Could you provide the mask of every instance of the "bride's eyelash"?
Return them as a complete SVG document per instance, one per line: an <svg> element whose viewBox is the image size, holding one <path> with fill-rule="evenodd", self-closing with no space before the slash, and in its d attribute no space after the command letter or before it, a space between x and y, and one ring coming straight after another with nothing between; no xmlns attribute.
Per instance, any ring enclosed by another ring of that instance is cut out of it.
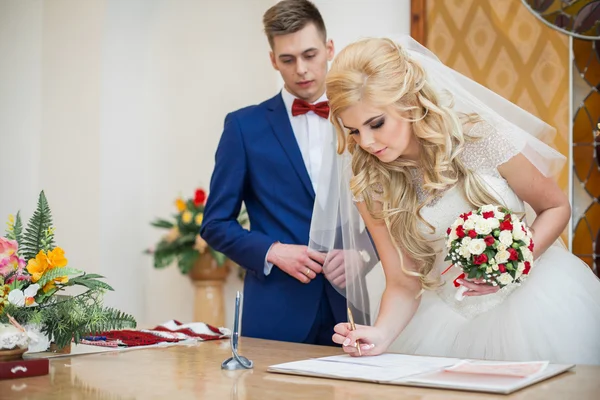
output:
<svg viewBox="0 0 600 400"><path fill-rule="evenodd" d="M384 125L385 119L380 119L375 125L371 125L371 129L378 129L382 127Z"/></svg>

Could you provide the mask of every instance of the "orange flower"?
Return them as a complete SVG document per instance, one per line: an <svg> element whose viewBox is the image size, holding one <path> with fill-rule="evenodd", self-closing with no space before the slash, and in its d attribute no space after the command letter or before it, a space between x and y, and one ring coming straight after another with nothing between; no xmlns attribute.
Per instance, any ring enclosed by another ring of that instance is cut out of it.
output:
<svg viewBox="0 0 600 400"><path fill-rule="evenodd" d="M186 203L181 198L177 198L175 202L175 204L177 209L180 213L184 211L186 208Z"/></svg>
<svg viewBox="0 0 600 400"><path fill-rule="evenodd" d="M44 251L40 249L40 251L35 258L30 259L27 265L27 270L31 276L32 283L36 283L42 276L50 267L48 262L48 258Z"/></svg>
<svg viewBox="0 0 600 400"><path fill-rule="evenodd" d="M56 247L48 253L47 257L50 268L59 268L64 267L66 266L68 261L64 256L64 251L61 247Z"/></svg>

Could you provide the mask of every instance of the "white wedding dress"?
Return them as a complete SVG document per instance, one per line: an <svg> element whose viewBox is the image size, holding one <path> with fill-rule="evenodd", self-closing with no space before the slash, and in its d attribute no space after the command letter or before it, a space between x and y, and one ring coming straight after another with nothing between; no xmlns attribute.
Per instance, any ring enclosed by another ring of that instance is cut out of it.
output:
<svg viewBox="0 0 600 400"><path fill-rule="evenodd" d="M516 361L547 360L557 363L600 364L600 281L592 272L588 266L557 242L535 261L527 280L519 287L507 287L492 295L465 297L461 302L455 299L456 288L451 282L461 273L455 267L441 277L445 284L436 291L425 291L415 316L388 351L410 354ZM467 167L476 172L496 197L502 200L512 211L525 212L525 206L498 172L497 166L515 156L518 152L504 136L485 123L478 123L471 130L470 135L483 137L478 141L467 145L462 156ZM446 192L430 205L422 209L422 217L436 228L434 233L422 225L422 233L439 252L432 274L440 275L450 264L446 262L445 231L460 214L472 209L457 186Z"/></svg>

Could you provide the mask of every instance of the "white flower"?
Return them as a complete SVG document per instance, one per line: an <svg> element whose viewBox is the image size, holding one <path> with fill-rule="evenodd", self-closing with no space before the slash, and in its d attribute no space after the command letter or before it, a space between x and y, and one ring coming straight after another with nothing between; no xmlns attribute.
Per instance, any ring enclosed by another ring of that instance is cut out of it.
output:
<svg viewBox="0 0 600 400"><path fill-rule="evenodd" d="M9 302L19 307L29 307L38 306L34 299L40 287L40 285L36 283L29 286L24 290L17 289L10 291L8 298Z"/></svg>
<svg viewBox="0 0 600 400"><path fill-rule="evenodd" d="M481 207L481 211L482 213L487 212L493 211L495 212L497 211L497 207L493 205L485 205Z"/></svg>
<svg viewBox="0 0 600 400"><path fill-rule="evenodd" d="M533 260L533 255L531 251L526 247L522 246L520 249L523 256L524 261L528 261L532 262Z"/></svg>
<svg viewBox="0 0 600 400"><path fill-rule="evenodd" d="M487 266L486 271L487 274L491 274L493 270L492 267L488 267Z"/></svg>
<svg viewBox="0 0 600 400"><path fill-rule="evenodd" d="M488 262L491 266L492 265L496 264L496 262L495 258L491 258Z"/></svg>
<svg viewBox="0 0 600 400"><path fill-rule="evenodd" d="M499 241L504 245L508 247L512 245L513 242L512 233L511 231L501 231L499 237Z"/></svg>
<svg viewBox="0 0 600 400"><path fill-rule="evenodd" d="M510 254L508 251L504 250L500 251L498 251L495 257L495 261L499 264L503 264L507 262L510 256Z"/></svg>
<svg viewBox="0 0 600 400"><path fill-rule="evenodd" d="M513 281L513 277L508 273L502 273L497 279L498 282L503 285L507 285L511 283Z"/></svg>
<svg viewBox="0 0 600 400"><path fill-rule="evenodd" d="M484 219L482 218L475 223L475 230L478 234L483 235L487 235L491 233L492 229L491 224L487 221L491 221L488 219Z"/></svg>
<svg viewBox="0 0 600 400"><path fill-rule="evenodd" d="M466 231L474 229L475 225L475 220L473 217L475 216L471 215L463 225L464 230Z"/></svg>
<svg viewBox="0 0 600 400"><path fill-rule="evenodd" d="M468 251L469 250L471 254L478 255L482 254L484 250L485 250L487 246L484 240L482 239L474 239L469 243L468 247Z"/></svg>
<svg viewBox="0 0 600 400"><path fill-rule="evenodd" d="M500 245L497 245L497 250L498 252L502 251L506 251L507 249L507 247L502 244L498 244Z"/></svg>
<svg viewBox="0 0 600 400"><path fill-rule="evenodd" d="M499 228L500 224L500 222L498 219L494 218L489 218L491 219L487 219L488 223L489 223L492 230Z"/></svg>
<svg viewBox="0 0 600 400"><path fill-rule="evenodd" d="M495 211L494 216L495 218L499 220L503 220L505 216L505 214L498 210L499 211Z"/></svg>
<svg viewBox="0 0 600 400"><path fill-rule="evenodd" d="M469 250L469 248L468 244L466 245L463 243L460 247L460 256L466 259L470 258L471 254Z"/></svg>
<svg viewBox="0 0 600 400"><path fill-rule="evenodd" d="M521 226L517 227L515 224L513 227L512 235L515 240L521 240L525 239L525 233L521 228Z"/></svg>
<svg viewBox="0 0 600 400"><path fill-rule="evenodd" d="M448 247L450 247L450 242L454 241L454 240L458 239L457 232L456 234L456 229L451 229L451 231L448 238Z"/></svg>
<svg viewBox="0 0 600 400"><path fill-rule="evenodd" d="M497 264L493 264L491 267L493 271L497 271L499 270L499 266Z"/></svg>

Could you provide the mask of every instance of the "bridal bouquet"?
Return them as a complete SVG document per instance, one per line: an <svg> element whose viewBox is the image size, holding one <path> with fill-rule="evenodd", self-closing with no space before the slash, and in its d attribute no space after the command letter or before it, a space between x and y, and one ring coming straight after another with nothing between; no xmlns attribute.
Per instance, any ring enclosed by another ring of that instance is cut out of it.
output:
<svg viewBox="0 0 600 400"><path fill-rule="evenodd" d="M477 210L460 215L447 231L446 242L448 254L445 260L453 263L444 273L454 266L461 269L462 273L454 282L455 287L459 287L457 280L466 278L475 280L502 288L508 285L522 283L529 273L533 263L533 251L534 245L531 232L527 226L514 214L507 209L491 205L486 205ZM457 300L461 300L467 288L461 286L456 295Z"/></svg>

